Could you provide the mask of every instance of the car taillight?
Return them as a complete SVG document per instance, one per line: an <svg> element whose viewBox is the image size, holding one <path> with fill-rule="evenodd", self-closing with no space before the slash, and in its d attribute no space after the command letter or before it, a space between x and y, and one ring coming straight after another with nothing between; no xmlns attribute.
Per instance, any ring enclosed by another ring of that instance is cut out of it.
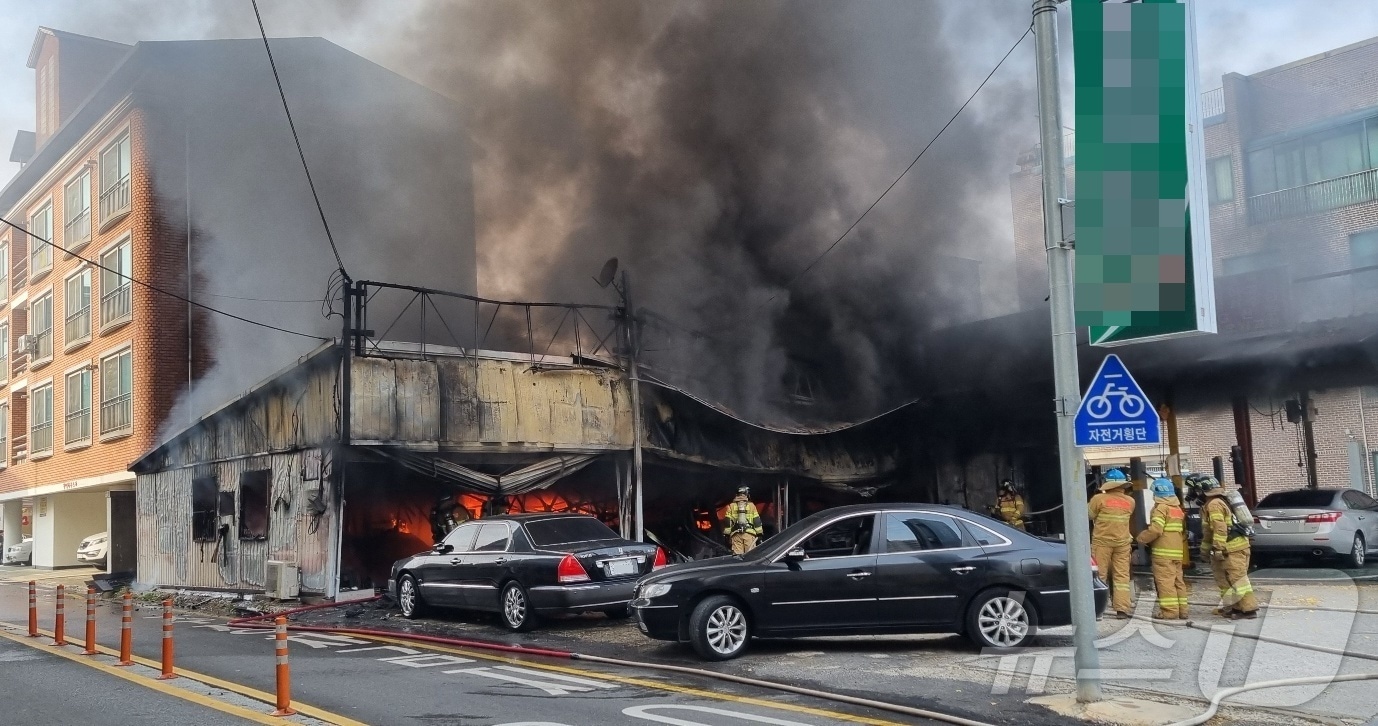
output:
<svg viewBox="0 0 1378 726"><path fill-rule="evenodd" d="M667 565L667 556L665 551L663 548L657 547L657 548L653 563L653 570L661 569Z"/></svg>
<svg viewBox="0 0 1378 726"><path fill-rule="evenodd" d="M569 583L590 581L589 575L581 563L571 554L567 554L559 563L557 571L557 580L561 583Z"/></svg>
<svg viewBox="0 0 1378 726"><path fill-rule="evenodd" d="M1340 517L1340 512L1323 512L1314 514L1307 515L1306 520L1307 523L1335 523Z"/></svg>

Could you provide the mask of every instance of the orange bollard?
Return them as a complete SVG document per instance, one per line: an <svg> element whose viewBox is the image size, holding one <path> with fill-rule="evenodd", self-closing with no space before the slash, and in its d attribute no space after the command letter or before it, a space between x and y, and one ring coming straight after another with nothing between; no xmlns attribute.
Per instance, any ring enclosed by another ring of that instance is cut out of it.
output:
<svg viewBox="0 0 1378 726"><path fill-rule="evenodd" d="M173 669L174 650L173 643L173 617L172 608L173 602L170 598L163 601L164 609L162 623L162 671L157 680L168 680L176 678Z"/></svg>
<svg viewBox="0 0 1378 726"><path fill-rule="evenodd" d="M82 654L85 655L93 655L97 654L96 645L96 589L88 586L86 605L85 649Z"/></svg>
<svg viewBox="0 0 1378 726"><path fill-rule="evenodd" d="M269 715L276 716L288 716L297 713L290 705L290 670L287 637L286 618L280 616L275 619L276 629L275 644L276 648L276 710Z"/></svg>
<svg viewBox="0 0 1378 726"><path fill-rule="evenodd" d="M121 630L120 653L118 666L130 666L134 664L132 660L132 594L126 590L123 599Z"/></svg>
<svg viewBox="0 0 1378 726"><path fill-rule="evenodd" d="M37 625L36 583L33 581L28 582L28 637L39 637Z"/></svg>
<svg viewBox="0 0 1378 726"><path fill-rule="evenodd" d="M56 601L54 635L54 641L53 645L59 646L63 646L67 644L65 640L65 614L64 610L65 592L65 587L59 584L56 588Z"/></svg>

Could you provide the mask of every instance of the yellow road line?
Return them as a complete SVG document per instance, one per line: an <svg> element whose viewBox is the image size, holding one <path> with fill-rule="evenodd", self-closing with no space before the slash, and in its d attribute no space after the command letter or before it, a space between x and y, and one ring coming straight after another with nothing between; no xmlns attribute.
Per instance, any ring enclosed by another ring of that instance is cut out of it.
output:
<svg viewBox="0 0 1378 726"><path fill-rule="evenodd" d="M279 726L283 723L282 719L223 702L208 696L174 686L164 682L133 674L110 665L72 653L60 647L49 647L32 641L25 637L15 635L0 629L0 637L72 661L153 690L250 721L263 724Z"/></svg>
<svg viewBox="0 0 1378 726"><path fill-rule="evenodd" d="M174 672L178 675L245 696L273 706L276 702L276 695L272 694L238 683L178 667L174 667ZM368 724L294 700L291 708L304 715L341 726L369 726ZM132 661L153 668L161 668L161 663L136 655L132 655ZM118 651L98 644L95 649L100 653L118 657ZM52 631L38 629L39 634L52 638ZM274 719L267 723L282 724L282 719ZM0 634L5 633L4 629L0 629Z"/></svg>
<svg viewBox="0 0 1378 726"><path fill-rule="evenodd" d="M642 687L707 698L752 705L772 709L789 711L874 726L901 726L896 722L882 720L821 709L683 686L583 669L539 663L521 659L429 643L369 634L349 633L353 636L388 643L474 657L481 659L521 665L527 667L572 675L577 675Z"/></svg>

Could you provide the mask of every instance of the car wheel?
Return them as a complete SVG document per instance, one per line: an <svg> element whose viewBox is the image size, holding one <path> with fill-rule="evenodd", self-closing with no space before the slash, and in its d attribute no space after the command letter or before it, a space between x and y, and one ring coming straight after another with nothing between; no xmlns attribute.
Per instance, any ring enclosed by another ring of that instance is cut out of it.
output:
<svg viewBox="0 0 1378 726"><path fill-rule="evenodd" d="M1346 559L1348 565L1352 568L1363 568L1366 564L1366 543L1361 533L1356 533L1352 545L1351 550Z"/></svg>
<svg viewBox="0 0 1378 726"><path fill-rule="evenodd" d="M406 573L400 580L397 594L399 607L403 616L410 619L424 615L427 609L422 600L418 585L414 577Z"/></svg>
<svg viewBox="0 0 1378 726"><path fill-rule="evenodd" d="M536 616L532 610L526 590L516 581L508 583L502 591L501 610L501 618L505 627L515 632L523 632L532 630L536 624Z"/></svg>
<svg viewBox="0 0 1378 726"><path fill-rule="evenodd" d="M980 594L972 602L967 612L966 635L982 648L1009 649L1028 646L1037 632L1037 619L1036 614L1023 591L991 590Z"/></svg>
<svg viewBox="0 0 1378 726"><path fill-rule="evenodd" d="M747 616L736 600L724 595L715 595L704 599L695 607L690 616L690 628L691 644L698 655L707 660L721 661L737 657L746 650L750 637L750 624Z"/></svg>
<svg viewBox="0 0 1378 726"><path fill-rule="evenodd" d="M631 616L631 612L629 608L625 606L624 607L608 609L601 612L609 619L616 620L620 620L625 619Z"/></svg>

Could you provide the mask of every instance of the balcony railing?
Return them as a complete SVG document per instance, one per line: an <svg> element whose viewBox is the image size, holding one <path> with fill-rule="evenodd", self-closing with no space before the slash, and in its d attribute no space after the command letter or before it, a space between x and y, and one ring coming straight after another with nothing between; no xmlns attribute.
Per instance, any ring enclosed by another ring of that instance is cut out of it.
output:
<svg viewBox="0 0 1378 726"><path fill-rule="evenodd" d="M1203 122L1221 118L1225 115L1225 99L1222 87L1203 93L1200 97L1202 116Z"/></svg>
<svg viewBox="0 0 1378 726"><path fill-rule="evenodd" d="M131 203L130 188L130 176L126 175L100 194L100 211L102 224L119 215L129 211Z"/></svg>
<svg viewBox="0 0 1378 726"><path fill-rule="evenodd" d="M74 250L89 242L91 238L91 222L89 209L83 211L76 217L68 220L64 227L64 247L69 250Z"/></svg>
<svg viewBox="0 0 1378 726"><path fill-rule="evenodd" d="M90 440L91 432L91 410L87 408L80 411L68 414L65 418L64 444L68 445Z"/></svg>
<svg viewBox="0 0 1378 726"><path fill-rule="evenodd" d="M68 345L91 338L91 310L89 304L65 318L64 327L65 344Z"/></svg>
<svg viewBox="0 0 1378 726"><path fill-rule="evenodd" d="M42 423L35 423L31 428L32 450L33 454L50 453L53 447L53 430L52 421Z"/></svg>
<svg viewBox="0 0 1378 726"><path fill-rule="evenodd" d="M35 363L51 359L53 355L53 336L52 329L50 329L35 334L35 338L36 352L34 358Z"/></svg>
<svg viewBox="0 0 1378 726"><path fill-rule="evenodd" d="M103 326L128 320L131 314L131 285L127 282L101 296L101 321Z"/></svg>
<svg viewBox="0 0 1378 726"><path fill-rule="evenodd" d="M11 358L11 375L16 376L21 374L27 365L29 356L26 352L15 350Z"/></svg>
<svg viewBox="0 0 1378 726"><path fill-rule="evenodd" d="M1255 224L1328 211L1357 204L1378 200L1378 169L1370 169L1357 173L1296 187L1249 197L1248 202L1249 221Z"/></svg>
<svg viewBox="0 0 1378 726"><path fill-rule="evenodd" d="M132 394L127 393L102 402L100 414L100 430L102 435L106 435L126 432L132 429Z"/></svg>
<svg viewBox="0 0 1378 726"><path fill-rule="evenodd" d="M15 436L11 443L12 447L11 456L12 460L19 460L26 457L28 449L28 436L25 432Z"/></svg>
<svg viewBox="0 0 1378 726"><path fill-rule="evenodd" d="M27 284L28 278L27 255L21 254L16 254L11 273L11 289L17 292L22 290Z"/></svg>

